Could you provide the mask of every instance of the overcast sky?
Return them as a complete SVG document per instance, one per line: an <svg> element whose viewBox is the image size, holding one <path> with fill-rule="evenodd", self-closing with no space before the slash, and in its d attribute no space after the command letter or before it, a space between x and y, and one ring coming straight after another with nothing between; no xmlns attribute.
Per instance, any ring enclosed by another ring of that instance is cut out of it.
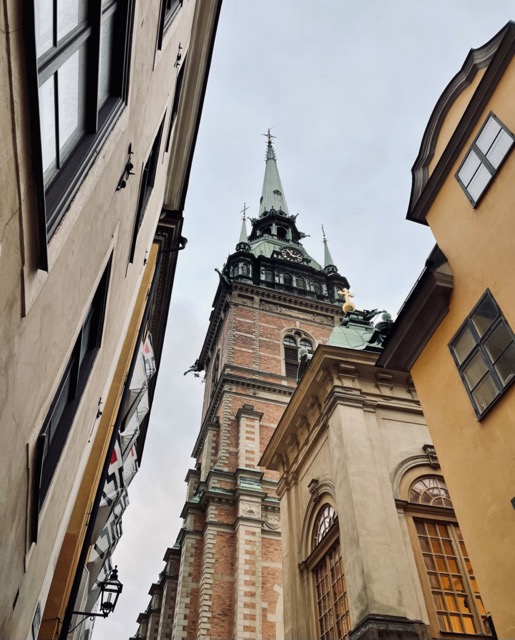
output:
<svg viewBox="0 0 515 640"><path fill-rule="evenodd" d="M182 374L199 357L218 280L214 267L221 267L238 242L243 202L250 207L248 215L257 216L265 163L265 138L260 135L272 126L281 179L291 215L298 213L298 229L310 235L303 243L314 259L323 261L320 224L324 224L332 256L341 273L348 277L358 308L384 308L395 314L417 278L434 243L430 229L405 220L411 185L411 169L432 109L448 82L461 67L469 49L483 45L513 17L513 0L224 0L185 210L184 234L189 240L186 250L180 253L159 380L141 468L130 488L130 504L123 518L124 534L114 556L124 588L114 615L96 621L95 640L126 640L137 631L136 617L149 603L148 589L162 571L164 550L174 544L181 525L179 515L185 500L185 474L193 464L190 455L199 429L203 386L200 378Z"/></svg>

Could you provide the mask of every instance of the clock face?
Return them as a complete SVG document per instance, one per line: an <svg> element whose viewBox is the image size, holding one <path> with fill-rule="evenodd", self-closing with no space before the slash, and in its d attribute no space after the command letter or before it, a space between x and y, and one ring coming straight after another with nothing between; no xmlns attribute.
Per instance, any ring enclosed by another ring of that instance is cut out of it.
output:
<svg viewBox="0 0 515 640"><path fill-rule="evenodd" d="M303 255L297 250L293 248L283 248L281 252L282 257L288 260L295 262L302 262L303 258Z"/></svg>

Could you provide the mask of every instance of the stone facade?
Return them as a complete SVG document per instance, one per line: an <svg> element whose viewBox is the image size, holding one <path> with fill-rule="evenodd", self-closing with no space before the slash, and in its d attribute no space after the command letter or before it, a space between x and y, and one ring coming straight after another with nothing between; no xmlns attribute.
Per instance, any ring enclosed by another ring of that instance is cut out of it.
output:
<svg viewBox="0 0 515 640"><path fill-rule="evenodd" d="M428 478L436 486L445 486L416 394L408 374L375 368L376 353L323 345L318 348L265 451L260 463L281 474L277 492L281 500L285 639L332 637L342 639L423 640L442 637L441 621L434 612L439 592L428 578L423 560L434 562L428 555L423 556L417 534L418 519L452 528L457 526L446 489L442 490L446 509L428 503L414 505L410 487L420 478ZM475 633L485 633L483 612L476 612ZM318 578L329 556L333 559L323 583ZM325 510L332 515L320 534L320 516ZM342 571L341 583L334 582L336 566ZM345 598L330 606L326 603L346 592ZM337 548L342 558L335 563L332 554ZM446 560L438 555L438 563Z"/></svg>

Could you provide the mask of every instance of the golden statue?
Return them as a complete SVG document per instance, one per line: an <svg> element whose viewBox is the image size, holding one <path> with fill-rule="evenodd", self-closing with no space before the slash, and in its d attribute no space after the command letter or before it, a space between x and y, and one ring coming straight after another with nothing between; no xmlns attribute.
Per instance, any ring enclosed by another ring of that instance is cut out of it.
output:
<svg viewBox="0 0 515 640"><path fill-rule="evenodd" d="M343 288L342 290L338 291L338 295L343 296L344 300L342 307L343 310L346 314L355 310L356 306L351 300L354 296L349 290L348 288Z"/></svg>

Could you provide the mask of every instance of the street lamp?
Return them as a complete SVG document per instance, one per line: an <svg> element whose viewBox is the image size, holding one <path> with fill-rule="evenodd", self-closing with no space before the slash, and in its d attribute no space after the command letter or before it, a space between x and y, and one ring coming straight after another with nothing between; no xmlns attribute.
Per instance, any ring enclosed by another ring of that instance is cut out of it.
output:
<svg viewBox="0 0 515 640"><path fill-rule="evenodd" d="M100 585L101 599L99 612L72 611L72 613L76 615L84 615L88 617L102 617L106 618L115 608L119 597L123 589L123 585L118 579L117 565L111 571L107 578Z"/></svg>

